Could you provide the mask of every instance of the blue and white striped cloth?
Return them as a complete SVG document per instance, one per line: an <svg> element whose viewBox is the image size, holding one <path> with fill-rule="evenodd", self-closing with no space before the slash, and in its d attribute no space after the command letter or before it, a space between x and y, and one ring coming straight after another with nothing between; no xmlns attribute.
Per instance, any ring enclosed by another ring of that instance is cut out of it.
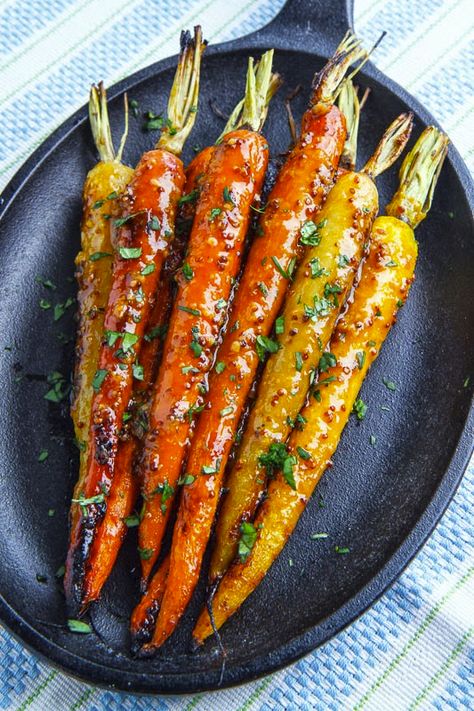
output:
<svg viewBox="0 0 474 711"><path fill-rule="evenodd" d="M267 678L235 689L192 697L146 699L95 689L69 678L39 661L0 628L0 709L117 711L147 709L194 710L361 709L384 711L411 709L473 709L474 701L472 680L474 599L473 537L470 527L474 505L474 466L472 462L459 490L433 536L401 578L375 606L339 636L294 665ZM65 119L84 103L90 83L102 77L107 85L160 58L175 53L178 30L200 21L211 43L243 35L267 23L283 5L283 0L176 0L172 2L143 0L0 0L0 124L3 130L0 145L0 190L33 150ZM474 166L474 137L471 129L474 110L474 45L472 0L355 0L355 30L368 43L376 39L382 28L389 31L375 58L379 67L410 91L436 116L472 170Z"/></svg>

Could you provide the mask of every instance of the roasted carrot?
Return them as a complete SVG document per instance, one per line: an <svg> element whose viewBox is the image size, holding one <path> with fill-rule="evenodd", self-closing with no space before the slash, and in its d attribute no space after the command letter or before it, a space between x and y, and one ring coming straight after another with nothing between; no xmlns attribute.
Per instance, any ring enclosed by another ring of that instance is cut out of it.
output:
<svg viewBox="0 0 474 711"><path fill-rule="evenodd" d="M447 148L447 139L435 127L429 127L422 135L402 166L400 189L386 211L403 219L380 217L374 222L370 251L352 302L339 322L331 342L332 363L329 369L321 373L307 404L300 413L305 423L303 429L295 429L291 434L282 464L287 473L281 472L270 482L267 498L261 507L253 524L246 523L239 549L239 560L234 563L222 580L212 603L213 620L217 629L234 613L260 582L284 546L296 525L319 480L330 462L357 398L359 390L370 366L377 356L413 281L417 250L413 229L426 214L430 206L434 188ZM213 632L208 612L204 609L194 630L194 638L199 644Z"/></svg>
<svg viewBox="0 0 474 711"><path fill-rule="evenodd" d="M139 358L143 338L146 334L151 310L163 262L174 232L176 210L185 182L184 168L178 156L195 120L198 94L200 62L203 47L200 28L195 28L194 41L188 33L181 34L182 50L168 106L168 121L155 149L142 157L121 201L121 217L113 221L118 231L111 286L104 321L104 340L101 345L96 372L92 382L93 395L87 455L87 471L78 496L73 499L81 513L71 531L70 544L66 565L65 586L67 601L71 608L80 605L84 566L92 540L105 511L115 471L116 456L125 413L131 396L133 380L142 374Z"/></svg>
<svg viewBox="0 0 474 711"><path fill-rule="evenodd" d="M143 477L144 515L139 528L139 541L144 588L159 553L162 539L183 462L192 433L194 416L203 408L206 375L211 367L220 330L224 322L232 287L239 270L244 243L251 217L251 206L261 189L268 160L268 144L259 132L266 114L267 91L271 78L272 53L266 54L260 62L256 75L263 77L259 83L253 68L253 60L249 60L245 107L243 113L243 128L227 133L213 152L196 205L196 212L188 246L188 252L179 283L165 344L163 359L155 386L149 425L139 468ZM212 469L213 463L205 461L201 464L207 472Z"/></svg>
<svg viewBox="0 0 474 711"><path fill-rule="evenodd" d="M242 522L251 520L265 488L267 474L272 472L284 442L295 423L316 369L330 367L332 357L326 348L341 308L351 288L363 254L364 245L369 236L372 223L378 210L378 195L373 179L392 164L400 154L410 135L412 123L412 115L400 115L386 131L373 156L361 172L347 172L342 174L331 191L318 217L319 223L306 222L301 230L302 240L308 248L294 278L281 315L278 341L269 341L267 347L274 351L268 360L258 387L257 398L249 417L236 460L226 482L228 489L217 524L216 543L211 565L211 581L215 582L225 571L235 556Z"/></svg>
<svg viewBox="0 0 474 711"><path fill-rule="evenodd" d="M114 150L110 129L106 92L102 83L90 87L89 114L93 138L101 160L88 172L83 191L83 212L81 230L81 249L75 260L78 285L78 323L73 393L71 416L74 424L75 436L80 448L80 461L78 481L75 490L74 498L78 497L85 479L87 468L86 442L89 425L93 392L92 383L97 367L98 357L103 336L104 313L112 280L113 250L110 231L111 223L104 216L118 217L118 200L133 174L133 170L121 162L128 126L128 105L125 96L125 129L117 155ZM73 505L71 509L71 525L80 513L79 507Z"/></svg>
<svg viewBox="0 0 474 711"><path fill-rule="evenodd" d="M137 479L133 473L133 459L146 430L150 403L150 388L156 378L163 339L167 326L175 289L175 279L178 268L182 265L195 210L195 197L199 194L206 171L215 146L210 146L201 150L186 169L186 184L176 217L176 233L169 252L164 263L156 300L150 317L148 331L144 338L140 354L140 363L143 371L141 379L135 380L131 407L127 415L130 421L119 445L116 459L114 484L107 500L107 509L92 542L84 576L82 607L83 611L92 601L97 599L113 567L128 526L138 525L138 516L132 513L137 497ZM243 99L232 113L218 141L228 132L232 131L242 121ZM279 85L279 76L273 73L267 98L269 102ZM143 614L143 625L151 618L143 604L135 616L136 621Z"/></svg>
<svg viewBox="0 0 474 711"><path fill-rule="evenodd" d="M183 491L172 543L169 575L153 639L143 650L148 651L158 646L171 634L188 604L198 579L204 553L210 534L217 506L225 466L234 437L236 428L256 370L258 359L255 350L256 335L260 333L266 319L270 328L273 309L278 308L279 294L284 291L282 269L274 269L279 257L295 251L294 223L290 228L286 224L284 235L281 226L282 216L274 209L273 218L263 222L266 236L257 237L251 249L230 321L236 323L236 333L227 334L219 351L215 370L211 377L207 403L198 423L187 464ZM295 220L295 214L301 217L302 209L297 200L309 187L314 176L300 174L297 195L287 196L293 189L291 182L282 189L275 186L269 201L279 201L283 192L287 195L285 206L290 203L294 213L283 215L283 219ZM278 180L286 184L286 180L299 168L308 136L301 140L300 152L294 151ZM266 283L264 278L255 284L256 271L263 272L266 258L270 261L271 283ZM335 151L338 159L344 138L344 118L340 120L340 132L336 128ZM320 138L312 142L318 157L315 163L321 163ZM210 459L213 464L202 476L202 463ZM326 164L335 159L331 151L325 157ZM324 83L320 89L323 95L327 88ZM349 64L351 59L344 54L344 61ZM281 233L274 227L278 221ZM275 255L276 248L276 255L271 263L270 254ZM304 202L303 215L308 206Z"/></svg>

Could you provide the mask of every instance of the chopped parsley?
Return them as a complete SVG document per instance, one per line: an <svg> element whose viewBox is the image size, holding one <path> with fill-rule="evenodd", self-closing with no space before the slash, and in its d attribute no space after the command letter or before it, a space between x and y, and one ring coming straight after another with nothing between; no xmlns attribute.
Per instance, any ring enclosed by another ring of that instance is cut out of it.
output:
<svg viewBox="0 0 474 711"><path fill-rule="evenodd" d="M126 353L132 350L134 345L136 344L139 339L139 336L135 334L128 332L122 333L122 349L124 353Z"/></svg>
<svg viewBox="0 0 474 711"><path fill-rule="evenodd" d="M276 353L280 347L278 343L267 336L259 335L256 339L256 350L258 357L260 361L264 361L266 353Z"/></svg>
<svg viewBox="0 0 474 711"><path fill-rule="evenodd" d="M280 335L284 333L285 325L285 317L281 316L276 319L275 324L275 334Z"/></svg>
<svg viewBox="0 0 474 711"><path fill-rule="evenodd" d="M385 377L384 376L383 381L384 385L390 390L392 391L396 391L397 387L395 383L389 379Z"/></svg>
<svg viewBox="0 0 474 711"><path fill-rule="evenodd" d="M299 413L295 419L294 419L289 416L287 416L286 421L289 427L299 429L297 430L302 431L307 421L305 417L300 414Z"/></svg>
<svg viewBox="0 0 474 711"><path fill-rule="evenodd" d="M261 293L265 296L269 295L268 294L268 289L264 283L263 282L259 282L258 285L258 287Z"/></svg>
<svg viewBox="0 0 474 711"><path fill-rule="evenodd" d="M120 256L124 259L135 259L140 257L142 253L142 248L140 247L132 248L134 247L120 247L119 252Z"/></svg>
<svg viewBox="0 0 474 711"><path fill-rule="evenodd" d="M329 275L329 272L323 267L321 267L319 258L313 258L309 263L311 271L311 278L318 278L323 275Z"/></svg>
<svg viewBox="0 0 474 711"><path fill-rule="evenodd" d="M334 306L337 307L339 306L339 302L337 296L337 295L342 293L342 289L339 285L335 284L326 283L324 289L324 296L328 299L332 298Z"/></svg>
<svg viewBox="0 0 474 711"><path fill-rule="evenodd" d="M226 366L226 364L222 361L218 361L215 366L215 369L216 373L220 374L225 370Z"/></svg>
<svg viewBox="0 0 474 711"><path fill-rule="evenodd" d="M155 264L152 263L144 267L141 271L141 275L146 276L154 272L156 267L155 268Z"/></svg>
<svg viewBox="0 0 474 711"><path fill-rule="evenodd" d="M303 367L303 358L301 352L296 352L295 355L295 367L298 372L301 372Z"/></svg>
<svg viewBox="0 0 474 711"><path fill-rule="evenodd" d="M142 548L138 547L137 549L140 557L143 560L148 560L152 557L154 550L155 549Z"/></svg>
<svg viewBox="0 0 474 711"><path fill-rule="evenodd" d="M188 418L189 422L192 422L193 418L196 414L198 414L203 411L204 407L204 405L197 406L195 405L191 405L188 410L186 414Z"/></svg>
<svg viewBox="0 0 474 711"><path fill-rule="evenodd" d="M209 220L210 222L214 221L216 217L217 217L221 214L222 210L221 208L212 208L209 215Z"/></svg>
<svg viewBox="0 0 474 711"><path fill-rule="evenodd" d="M72 297L68 297L65 302L61 303L57 303L54 307L54 313L53 318L55 322L59 320L64 314L67 309L74 303L74 299Z"/></svg>
<svg viewBox="0 0 474 711"><path fill-rule="evenodd" d="M104 381L107 374L107 370L103 369L98 369L100 370L97 370L94 376L92 383L92 387L94 391L94 392L98 392Z"/></svg>
<svg viewBox="0 0 474 711"><path fill-rule="evenodd" d="M39 454L38 457L38 462L42 463L48 459L49 455L49 454L48 450L44 449L42 449Z"/></svg>
<svg viewBox="0 0 474 711"><path fill-rule="evenodd" d="M199 369L193 366L182 366L181 369L182 374L186 374L185 375L190 373L193 374L197 374L200 372Z"/></svg>
<svg viewBox="0 0 474 711"><path fill-rule="evenodd" d="M83 621L75 619L67 619L67 625L69 630L74 633L84 634L88 634L92 633L92 629L90 625Z"/></svg>
<svg viewBox="0 0 474 711"><path fill-rule="evenodd" d="M304 303L304 313L305 317L316 321L319 317L324 317L328 315L334 306L333 302L324 297L314 296L313 303L314 303L313 307L312 307Z"/></svg>
<svg viewBox="0 0 474 711"><path fill-rule="evenodd" d="M169 484L167 478L163 483L158 485L158 487L151 493L154 494L159 493L161 497L161 510L164 515L167 510L166 502L173 497L174 493L174 487Z"/></svg>
<svg viewBox="0 0 474 711"><path fill-rule="evenodd" d="M215 463L214 465L203 465L202 468L202 473L206 475L210 475L218 473L221 464L221 460L222 459L218 458Z"/></svg>
<svg viewBox="0 0 474 711"><path fill-rule="evenodd" d="M294 258L291 259L288 265L288 269L286 270L283 268L276 256L272 256L271 258L274 265L278 272L286 279L291 280L296 264L296 259Z"/></svg>
<svg viewBox="0 0 474 711"><path fill-rule="evenodd" d="M300 243L307 246L316 246L320 243L321 237L319 230L325 226L328 220L322 220L319 224L315 224L312 220L308 220L301 226L300 233Z"/></svg>
<svg viewBox="0 0 474 711"><path fill-rule="evenodd" d="M93 262L94 262L106 257L112 257L113 255L112 253L108 252L102 252L98 251L93 253L89 256L89 260Z"/></svg>
<svg viewBox="0 0 474 711"><path fill-rule="evenodd" d="M362 370L366 360L366 352L364 351L358 351L356 354L356 358L359 370Z"/></svg>
<svg viewBox="0 0 474 711"><path fill-rule="evenodd" d="M142 381L144 380L144 370L143 366L136 363L132 364L132 370L133 378L137 380Z"/></svg>
<svg viewBox="0 0 474 711"><path fill-rule="evenodd" d="M350 551L351 550L347 547L341 547L337 545L336 545L334 550L335 550L336 553L343 555L348 554Z"/></svg>
<svg viewBox="0 0 474 711"><path fill-rule="evenodd" d="M148 221L147 226L147 228L156 231L160 229L161 225L160 221L159 221L158 217L154 216Z"/></svg>
<svg viewBox="0 0 474 711"><path fill-rule="evenodd" d="M193 270L188 263L184 263L182 268L182 272L184 277L186 281L191 281L194 276L194 272Z"/></svg>
<svg viewBox="0 0 474 711"><path fill-rule="evenodd" d="M138 113L139 105L138 101L135 99L129 99L129 106L133 116L136 118L138 117Z"/></svg>
<svg viewBox="0 0 474 711"><path fill-rule="evenodd" d="M116 227L120 227L122 226L136 217L146 212L146 210L140 210L138 211L130 214L124 217L120 218L114 220L114 226Z"/></svg>
<svg viewBox="0 0 474 711"><path fill-rule="evenodd" d="M185 474L178 479L178 485L188 485L192 484L195 480L196 477L191 474Z"/></svg>
<svg viewBox="0 0 474 711"><path fill-rule="evenodd" d="M328 352L324 352L321 357L319 361L318 367L321 372L325 372L331 367L335 367L337 364L337 360L333 353Z"/></svg>
<svg viewBox="0 0 474 711"><path fill-rule="evenodd" d="M305 449L299 446L296 449L298 454L302 460L307 460L311 459L311 454Z"/></svg>
<svg viewBox="0 0 474 711"><path fill-rule="evenodd" d="M128 528L132 528L138 526L140 522L140 518L138 514L135 513L128 516L124 517L124 522Z"/></svg>
<svg viewBox="0 0 474 711"><path fill-rule="evenodd" d="M349 256L342 254L341 253L338 257L337 263L339 267L343 268L349 266L350 262Z"/></svg>
<svg viewBox="0 0 474 711"><path fill-rule="evenodd" d="M296 491L296 485L293 473L293 466L296 462L296 458L289 454L284 443L272 443L269 447L268 452L260 455L258 459L259 464L265 467L268 476L272 478L277 470L281 470L285 481Z"/></svg>
<svg viewBox="0 0 474 711"><path fill-rule="evenodd" d="M44 396L44 399L54 403L60 403L68 394L70 390L70 387L67 383L63 375L57 371L54 371L47 376L47 382L51 387Z"/></svg>
<svg viewBox="0 0 474 711"><path fill-rule="evenodd" d="M166 334L167 330L167 325L159 325L154 327L144 336L144 340L148 342L156 338L162 338Z"/></svg>
<svg viewBox="0 0 474 711"><path fill-rule="evenodd" d="M193 353L196 357L200 357L202 353L203 349L198 340L199 336L199 332L197 327L192 327L192 339L190 344L190 348Z"/></svg>
<svg viewBox="0 0 474 711"><path fill-rule="evenodd" d="M229 203L235 205L235 203L232 195L228 187L226 185L223 190L223 196L224 202Z"/></svg>
<svg viewBox="0 0 474 711"><path fill-rule="evenodd" d="M241 536L238 545L238 554L241 564L245 563L250 554L253 547L256 541L257 535L257 531L251 522L243 522L240 527Z"/></svg>
<svg viewBox="0 0 474 711"><path fill-rule="evenodd" d="M48 279L44 279L37 275L35 279L36 283L40 284L46 288L53 290L56 290L56 286L52 281Z"/></svg>
<svg viewBox="0 0 474 711"><path fill-rule="evenodd" d="M197 309L191 308L192 307L183 306L179 305L177 309L195 316L200 316L201 312Z"/></svg>
<svg viewBox="0 0 474 711"><path fill-rule="evenodd" d="M361 421L365 418L367 411L367 406L360 397L355 401L352 412L354 413L359 421Z"/></svg>
<svg viewBox="0 0 474 711"><path fill-rule="evenodd" d="M199 190L200 189L196 188L191 191L191 192L187 194L182 196L178 201L178 205L180 205L184 204L188 202L195 202L197 199L199 195Z"/></svg>

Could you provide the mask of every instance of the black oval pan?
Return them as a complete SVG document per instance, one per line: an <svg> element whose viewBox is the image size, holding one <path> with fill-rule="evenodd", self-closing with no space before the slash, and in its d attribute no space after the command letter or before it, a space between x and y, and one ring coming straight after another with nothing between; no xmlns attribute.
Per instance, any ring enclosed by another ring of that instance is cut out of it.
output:
<svg viewBox="0 0 474 711"><path fill-rule="evenodd" d="M471 407L472 386L463 387L467 376L474 375L474 245L471 211L473 194L466 168L452 146L429 218L419 227L420 256L416 281L409 300L362 390L369 411L363 423L350 422L333 463L286 549L258 589L221 632L227 655L223 686L248 681L290 663L332 637L364 611L393 582L427 538L456 490L471 451L474 416ZM0 450L0 615L3 622L30 648L64 670L87 681L129 691L168 694L218 688L222 660L214 640L194 655L189 648L190 633L204 593L202 583L180 628L153 660L133 660L128 653L127 619L138 592L136 542L131 535L91 620L97 634L79 635L66 631L63 597L53 575L66 556L67 510L78 465L66 405L49 404L43 397L48 388L44 375L56 369L69 378L72 362L72 345L59 342L74 335L73 306L54 324L51 311L39 308L40 297L61 302L74 293L73 258L78 249L82 182L96 159L84 107L62 126L34 153L5 190L1 207L0 279L1 299L0 328L2 347L0 390L2 406ZM313 74L332 53L351 21L351 9L341 0L290 0L272 24L247 37L208 49L204 60L200 113L185 158L190 159L193 144L205 145L222 130L222 123L209 108L209 98L228 111L242 91L247 55L275 46L277 69L284 75L288 89L301 82L305 86L294 107L301 116ZM414 99L370 65L358 81L373 90L361 120L360 161L365 160L390 120L409 107L416 115L415 137L433 119ZM114 135L121 131L123 90L144 109L164 110L176 60L172 57L143 70L110 90ZM286 149L289 139L283 108L284 89L271 109L266 129L273 153ZM134 124L126 151L126 159L133 165L154 140ZM394 169L379 181L382 208L398 183ZM38 274L59 286L54 293L34 281ZM329 532L326 541L312 541L311 532ZM49 450L49 459L41 464L36 460L43 446ZM384 376L397 383L395 393L383 385ZM350 547L349 555L336 555L334 545ZM48 576L47 582L37 582L37 574ZM368 442L372 433L377 439L375 447Z"/></svg>

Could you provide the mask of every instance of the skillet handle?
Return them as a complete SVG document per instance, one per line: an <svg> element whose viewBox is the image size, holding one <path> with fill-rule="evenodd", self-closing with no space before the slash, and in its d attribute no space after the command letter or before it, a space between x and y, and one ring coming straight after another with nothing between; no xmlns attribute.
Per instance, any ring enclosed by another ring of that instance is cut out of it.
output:
<svg viewBox="0 0 474 711"><path fill-rule="evenodd" d="M347 30L353 26L353 6L354 0L287 0L279 14L268 24L255 33L259 40L264 39L270 43L284 45L289 48L303 50L307 48L312 50L316 49L319 54L331 55Z"/></svg>

